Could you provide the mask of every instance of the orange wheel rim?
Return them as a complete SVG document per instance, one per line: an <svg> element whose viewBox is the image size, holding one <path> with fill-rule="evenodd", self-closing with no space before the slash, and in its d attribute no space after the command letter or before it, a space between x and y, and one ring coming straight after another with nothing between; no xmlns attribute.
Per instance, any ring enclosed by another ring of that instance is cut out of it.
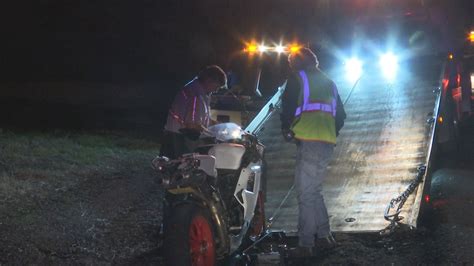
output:
<svg viewBox="0 0 474 266"><path fill-rule="evenodd" d="M191 256L192 266L213 266L215 259L215 249L212 231L211 227L207 219L202 216L195 216L191 222L189 230L189 243Z"/></svg>

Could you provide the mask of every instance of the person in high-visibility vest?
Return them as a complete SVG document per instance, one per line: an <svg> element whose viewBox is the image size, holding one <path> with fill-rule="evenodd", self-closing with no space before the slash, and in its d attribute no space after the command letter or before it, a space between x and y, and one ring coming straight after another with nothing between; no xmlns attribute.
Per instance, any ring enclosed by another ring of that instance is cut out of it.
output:
<svg viewBox="0 0 474 266"><path fill-rule="evenodd" d="M335 84L331 79L318 68L319 63L317 57L310 49L303 48L298 51L289 55L288 59L292 74L287 83L286 89L282 97L282 110L281 117L283 137L287 140L296 140L297 146L295 180L295 186L297 194L299 212L298 223L298 248L294 250L296 256L310 256L316 252L314 247L316 243L322 243L331 247L335 246L335 241L331 233L327 211L321 191L323 182L327 173L327 168L333 153L336 142L336 137L346 115Z"/></svg>
<svg viewBox="0 0 474 266"><path fill-rule="evenodd" d="M202 131L204 131L210 124L215 123L210 116L210 95L218 90L227 86L227 78L225 73L218 65L210 65L201 70L198 75L181 89L175 97L171 107L168 112L167 121L164 128L162 146L160 150L160 155L175 159L182 154L192 152L192 147Z"/></svg>

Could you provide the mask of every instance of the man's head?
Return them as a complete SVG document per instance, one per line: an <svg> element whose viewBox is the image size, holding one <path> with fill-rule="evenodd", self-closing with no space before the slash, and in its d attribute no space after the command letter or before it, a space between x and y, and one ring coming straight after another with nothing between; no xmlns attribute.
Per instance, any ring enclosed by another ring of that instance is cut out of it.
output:
<svg viewBox="0 0 474 266"><path fill-rule="evenodd" d="M199 81L206 91L207 93L211 93L216 91L223 87L227 87L227 78L225 73L219 66L215 65L210 65L205 68L199 72L197 77Z"/></svg>
<svg viewBox="0 0 474 266"><path fill-rule="evenodd" d="M301 48L298 52L292 53L288 56L288 61L291 69L295 71L298 71L316 67L317 68L319 64L317 57L310 49L306 48Z"/></svg>

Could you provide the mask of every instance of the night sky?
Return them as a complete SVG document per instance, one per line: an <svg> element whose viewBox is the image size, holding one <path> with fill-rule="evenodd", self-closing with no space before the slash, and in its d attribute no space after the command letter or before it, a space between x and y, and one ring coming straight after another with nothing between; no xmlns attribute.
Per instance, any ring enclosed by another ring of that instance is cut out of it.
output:
<svg viewBox="0 0 474 266"><path fill-rule="evenodd" d="M210 5L202 1L69 1L56 1L11 1L2 7L2 67L5 79L17 81L34 80L89 80L94 81L155 80L180 71L186 75L209 63L226 64L230 51L242 48L241 39L253 31L258 32L256 24L258 15L247 8L253 1L242 1L242 4L231 7L228 1L210 1Z"/></svg>
<svg viewBox="0 0 474 266"><path fill-rule="evenodd" d="M254 38L258 39L297 41L317 47L319 43L344 37L346 28L356 16L371 15L365 4L374 0L295 1L281 0L242 1L224 0L204 0L200 1L180 0L95 1L89 0L25 0L4 2L0 9L0 26L2 34L0 61L2 87L0 93L0 100L2 104L1 124L8 124L12 113L18 114L17 124L29 124L24 106L33 113L42 113L42 123L52 127L61 127L66 120L72 125L85 120L80 107L66 114L75 114L74 119L54 119L53 111L45 111L44 106L36 106L35 100L40 99L43 104L63 104L53 107L56 111L72 104L85 106L91 103L93 107L86 115L115 108L123 113L134 112L141 105L141 114L146 113L150 121L160 121L174 93L202 67L208 64L218 64L227 70L240 60L245 65L240 53L244 41ZM424 1L458 18L472 14L474 1L462 0L456 1L455 7L445 8L450 1L433 1ZM48 82L61 82L69 84L62 87L44 85ZM456 21L457 28L465 27L468 21ZM119 122L102 123L105 128ZM101 87L96 84L114 84L114 90L109 85ZM134 126L131 122L121 127Z"/></svg>
<svg viewBox="0 0 474 266"><path fill-rule="evenodd" d="M217 63L224 66L228 64L233 51L241 49L243 41L252 37L277 40L282 37L288 40L296 40L316 42L315 38L334 33L335 29L346 27L342 23L354 16L356 7L365 1L333 1L330 11L323 11L325 1L313 1L303 0L290 2L281 0L242 1L222 0L187 1L183 0L91 1L29 0L31 1L9 1L3 4L1 10L2 44L2 53L1 64L4 80L87 80L154 80L178 71L184 71L186 76L207 63ZM472 1L465 1L464 9L472 9ZM461 7L463 0L455 1Z"/></svg>
<svg viewBox="0 0 474 266"><path fill-rule="evenodd" d="M292 4L292 9L288 8L288 2L280 0L249 1L215 0L192 1L176 0L144 1L73 1L31 0L29 1L10 1L2 6L2 68L6 71L4 78L22 81L29 80L91 80L95 81L120 80L153 80L179 71L192 72L209 63L217 63L224 66L231 60L232 53L241 49L244 41L253 37L258 39L265 38L278 40L282 36L288 40L303 39L304 32L311 28L317 28L319 18L315 17L320 11L314 1L303 0Z"/></svg>

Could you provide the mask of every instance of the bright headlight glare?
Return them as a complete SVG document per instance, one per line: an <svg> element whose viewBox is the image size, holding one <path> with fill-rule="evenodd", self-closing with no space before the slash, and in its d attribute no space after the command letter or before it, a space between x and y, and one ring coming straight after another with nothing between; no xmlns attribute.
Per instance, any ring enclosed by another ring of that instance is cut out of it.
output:
<svg viewBox="0 0 474 266"><path fill-rule="evenodd" d="M362 63L359 59L355 58L352 58L348 60L345 65L347 78L350 80L348 81L354 82L358 79L359 79L362 74Z"/></svg>
<svg viewBox="0 0 474 266"><path fill-rule="evenodd" d="M382 70L383 75L387 78L389 79L393 79L396 75L396 73L398 69L398 60L396 56L392 53L386 53L381 56L380 59L379 63Z"/></svg>
<svg viewBox="0 0 474 266"><path fill-rule="evenodd" d="M277 45L276 47L275 45L275 51L280 54L281 52L282 54L285 50L285 47L281 45Z"/></svg>
<svg viewBox="0 0 474 266"><path fill-rule="evenodd" d="M268 49L268 47L264 45L259 45L258 47L258 51L261 52L266 52Z"/></svg>
<svg viewBox="0 0 474 266"><path fill-rule="evenodd" d="M383 54L380 58L380 63L382 67L389 65L396 65L398 64L398 60L396 56L392 53L385 53L387 54Z"/></svg>

